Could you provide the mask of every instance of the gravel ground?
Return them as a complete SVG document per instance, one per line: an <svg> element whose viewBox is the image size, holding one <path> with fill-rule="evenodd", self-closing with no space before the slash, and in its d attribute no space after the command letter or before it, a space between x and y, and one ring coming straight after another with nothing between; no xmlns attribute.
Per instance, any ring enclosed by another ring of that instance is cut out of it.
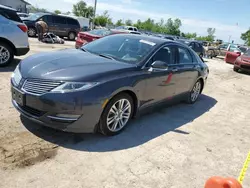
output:
<svg viewBox="0 0 250 188"><path fill-rule="evenodd" d="M132 121L125 131L121 134L113 137L105 137L100 135L64 133L40 126L20 117L18 113L12 106L10 92L10 76L16 65L23 57L42 51L48 51L66 48L74 47L74 43L66 41L66 45L54 45L40 44L34 39L30 39L31 47L29 54L14 61L12 65L6 68L0 68L1 85L0 90L0 123L1 127L0 134L0 187L5 188L26 187L24 188L57 187L63 188L70 187L78 188L101 187L109 188L118 187L123 188L127 187L184 188L201 188L209 177L216 175L237 178L249 150L250 136L249 138L250 126L249 110L250 104L250 74L232 72L232 66L218 59L208 60L206 62L210 68L210 75L203 94L195 105L180 104L159 110ZM246 174L243 186L250 187L250 169Z"/></svg>

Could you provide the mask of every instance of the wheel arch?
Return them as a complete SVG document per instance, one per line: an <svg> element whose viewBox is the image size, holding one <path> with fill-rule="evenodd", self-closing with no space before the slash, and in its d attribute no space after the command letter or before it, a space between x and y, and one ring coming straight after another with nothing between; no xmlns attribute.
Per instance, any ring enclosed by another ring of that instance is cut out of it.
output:
<svg viewBox="0 0 250 188"><path fill-rule="evenodd" d="M3 42L10 46L13 50L14 54L15 56L17 52L16 48L12 42L5 38L1 37L0 38L0 42Z"/></svg>

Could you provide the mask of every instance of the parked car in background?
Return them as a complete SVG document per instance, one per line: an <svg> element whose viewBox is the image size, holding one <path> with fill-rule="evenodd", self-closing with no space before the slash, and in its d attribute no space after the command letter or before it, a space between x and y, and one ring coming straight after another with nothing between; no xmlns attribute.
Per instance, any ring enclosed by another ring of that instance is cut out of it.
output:
<svg viewBox="0 0 250 188"><path fill-rule="evenodd" d="M0 66L5 66L12 62L14 55L17 56L25 55L29 50L29 45L27 33L27 28L18 15L16 10L2 5L0 5Z"/></svg>
<svg viewBox="0 0 250 188"><path fill-rule="evenodd" d="M200 57L202 58L205 54L205 50L203 46L202 47L202 43L198 41L186 40L180 39L178 39L176 40L188 46L196 52L199 56Z"/></svg>
<svg viewBox="0 0 250 188"><path fill-rule="evenodd" d="M116 30L110 29L112 30L106 29L96 29L86 32L79 32L76 40L75 47L77 49L81 47L85 44L91 42L95 40L103 37L109 35L123 33L128 33L128 32L121 30Z"/></svg>
<svg viewBox="0 0 250 188"><path fill-rule="evenodd" d="M121 30L134 34L141 34L136 27L130 26L121 26L114 28L117 30Z"/></svg>
<svg viewBox="0 0 250 188"><path fill-rule="evenodd" d="M55 14L45 13L36 13L38 14L34 14L27 18L23 20L26 25L27 25L28 29L28 35L31 37L35 37L37 34L35 24L38 20L42 18L47 24L49 29L49 32L53 33L58 36L63 37L68 37L69 40L75 40L75 39L77 35L80 30L80 26L79 22L75 19L67 16L60 16Z"/></svg>
<svg viewBox="0 0 250 188"><path fill-rule="evenodd" d="M235 62L234 63L234 71L236 71L237 72L241 70L244 71L250 72L250 48L248 48L248 50L242 55L236 58Z"/></svg>
<svg viewBox="0 0 250 188"><path fill-rule="evenodd" d="M223 44L218 47L219 51L219 55L222 56L226 56L227 52L242 52L239 45L230 43L231 44L226 43L224 44Z"/></svg>
<svg viewBox="0 0 250 188"><path fill-rule="evenodd" d="M22 20L30 16L29 14L25 13L17 12L17 14L20 18Z"/></svg>
<svg viewBox="0 0 250 188"><path fill-rule="evenodd" d="M142 110L157 104L170 103L174 101L185 101L191 104L195 103L199 97L205 85L209 71L207 65L203 63L196 53L187 46L177 42L154 37L150 37L141 35L123 34L117 34L104 37L84 45L81 50L69 49L34 55L23 60L15 70L11 80L12 102L16 109L22 114L31 120L56 129L73 132L95 132L99 131L105 135L114 135L120 133L126 126L131 118L135 116Z"/></svg>
<svg viewBox="0 0 250 188"><path fill-rule="evenodd" d="M238 46L236 50L234 48L230 48L229 51L226 52L225 58L225 62L232 64L234 64L236 59L240 56L245 54L249 48L250 47L242 46Z"/></svg>

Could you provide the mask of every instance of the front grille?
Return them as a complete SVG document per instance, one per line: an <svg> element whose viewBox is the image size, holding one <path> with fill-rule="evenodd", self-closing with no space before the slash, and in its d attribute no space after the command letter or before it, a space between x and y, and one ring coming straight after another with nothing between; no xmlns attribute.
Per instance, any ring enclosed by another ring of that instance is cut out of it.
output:
<svg viewBox="0 0 250 188"><path fill-rule="evenodd" d="M46 113L46 112L38 110L34 108L32 108L28 106L22 106L18 105L19 108L25 112L34 116L39 117L40 117Z"/></svg>
<svg viewBox="0 0 250 188"><path fill-rule="evenodd" d="M49 81L34 79L30 79L26 80L22 88L22 89L28 93L34 94L37 95L41 95L46 93L57 87L63 83L61 82Z"/></svg>
<svg viewBox="0 0 250 188"><path fill-rule="evenodd" d="M250 69L250 65L241 65L241 68L248 69Z"/></svg>

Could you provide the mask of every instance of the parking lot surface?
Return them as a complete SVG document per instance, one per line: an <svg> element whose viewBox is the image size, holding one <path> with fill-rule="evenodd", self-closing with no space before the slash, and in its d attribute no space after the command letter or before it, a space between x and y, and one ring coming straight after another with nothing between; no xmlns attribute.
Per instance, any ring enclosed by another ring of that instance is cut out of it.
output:
<svg viewBox="0 0 250 188"><path fill-rule="evenodd" d="M35 53L73 47L75 43L66 41L65 45L55 45L38 43L35 39L30 39L31 51L25 56L15 60L10 67L0 68L0 77L1 81L0 94L0 188L7 188L23 187L27 188L42 187L66 187L83 188L102 187L109 188L118 187L123 188L127 187L182 188L202 188L206 180L211 176L238 177L249 149L250 137L249 138L250 126L249 110L250 104L250 74L233 72L232 66L219 59L206 60L210 70L209 79L202 95L195 105L180 104L170 107L156 110L152 113L140 117L132 121L124 132L114 137L107 137L97 134L76 134L62 132L40 126L21 117L11 104L10 87L10 78L12 72L21 59ZM247 188L250 184L250 171L247 171L244 183Z"/></svg>

